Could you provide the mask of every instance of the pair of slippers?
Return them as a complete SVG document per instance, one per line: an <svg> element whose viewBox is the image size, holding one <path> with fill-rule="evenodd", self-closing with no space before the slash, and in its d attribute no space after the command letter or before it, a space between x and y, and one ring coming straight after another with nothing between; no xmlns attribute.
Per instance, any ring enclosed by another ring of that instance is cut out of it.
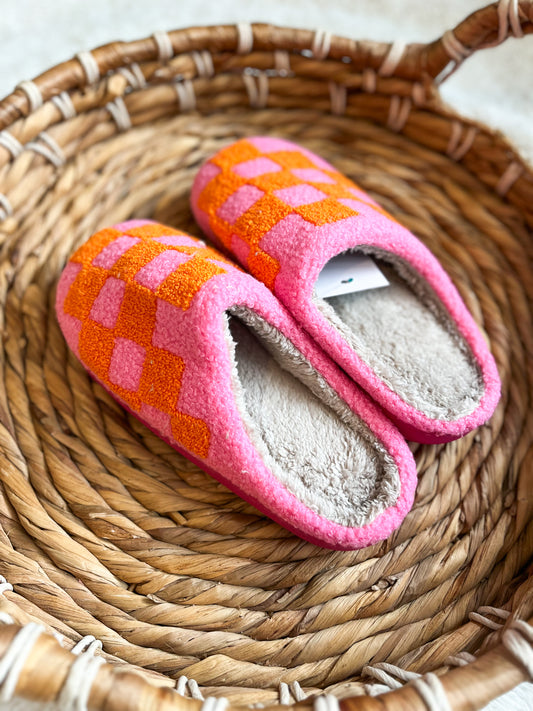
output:
<svg viewBox="0 0 533 711"><path fill-rule="evenodd" d="M288 141L269 137L243 139L220 151L200 168L192 190L192 210L206 235L240 262L245 272L224 255L185 233L150 221L129 221L95 233L71 258L59 280L56 304L58 320L69 345L88 371L127 409L184 455L287 529L318 545L338 549L357 549L386 538L401 522L413 504L417 469L404 437L428 444L458 439L490 418L499 399L500 383L494 361L481 334L448 276L429 251L357 186L316 155ZM365 268L371 267L371 288L354 291ZM375 286L376 270L384 286Z"/></svg>

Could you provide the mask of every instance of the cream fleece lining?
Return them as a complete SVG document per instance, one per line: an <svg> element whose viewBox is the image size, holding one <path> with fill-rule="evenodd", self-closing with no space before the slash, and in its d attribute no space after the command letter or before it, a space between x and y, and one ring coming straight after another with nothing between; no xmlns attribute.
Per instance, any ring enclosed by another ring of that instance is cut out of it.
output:
<svg viewBox="0 0 533 711"><path fill-rule="evenodd" d="M397 500L400 490L399 474L394 460L361 419L357 417L288 339L264 320L245 307L233 307L227 315L226 336L233 363L233 385L237 405L251 440L269 469L282 484L311 510L338 524L355 527L368 523Z"/></svg>
<svg viewBox="0 0 533 711"><path fill-rule="evenodd" d="M324 299L314 296L314 303L323 315L342 335L354 349L362 360L370 366L381 379L407 403L431 418L447 421L452 421L469 414L478 407L484 391L481 374L469 347L433 290L415 271L409 264L385 251L363 247L357 250L373 257L390 282L387 287Z"/></svg>

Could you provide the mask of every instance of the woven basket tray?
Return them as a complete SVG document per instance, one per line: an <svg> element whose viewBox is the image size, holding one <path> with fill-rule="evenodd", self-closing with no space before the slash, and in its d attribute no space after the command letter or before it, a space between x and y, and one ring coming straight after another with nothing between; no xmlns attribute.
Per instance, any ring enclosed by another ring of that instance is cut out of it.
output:
<svg viewBox="0 0 533 711"><path fill-rule="evenodd" d="M526 678L523 668L492 631L533 615L533 583L528 566L533 549L532 299L533 174L500 134L458 116L440 101L436 81L476 50L533 31L533 2L504 0L477 12L435 43L405 47L344 39L324 33L256 25L191 28L128 43L115 43L80 55L23 84L0 104L0 295L2 322L0 398L0 572L9 581L0 585L0 655L18 638L19 655L1 694L45 702L72 692L91 708L112 711L152 708L197 711L202 703L179 695L210 696L227 697L232 705L272 704L302 700L325 692L343 699L342 711L427 708L412 683L377 699L367 695L383 661L419 674L436 670L453 710L476 709ZM326 552L291 535L202 473L117 406L68 352L53 312L55 284L69 254L98 228L130 218L149 217L198 234L188 206L189 190L198 165L208 156L237 137L267 133L290 138L319 153L362 186L431 248L449 273L491 344L503 383L503 398L489 425L446 446L414 446L419 475L416 504L400 529L387 542L356 552ZM102 641L103 667L68 650L89 634ZM73 674L83 666L85 683L78 686Z"/></svg>

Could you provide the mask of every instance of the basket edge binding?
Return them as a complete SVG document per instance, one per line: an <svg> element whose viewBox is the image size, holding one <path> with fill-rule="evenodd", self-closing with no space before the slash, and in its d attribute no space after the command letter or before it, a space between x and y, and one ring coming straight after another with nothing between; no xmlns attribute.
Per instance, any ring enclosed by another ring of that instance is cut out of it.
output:
<svg viewBox="0 0 533 711"><path fill-rule="evenodd" d="M44 103L63 92L92 85L102 76L120 67L146 61L166 62L179 53L202 52L206 43L212 44L212 33L216 32L216 50L248 54L254 49L271 50L276 44L278 49L309 53L317 60L348 57L357 61L361 44L368 46L369 51L365 64L382 76L396 76L414 81L428 78L443 80L442 71L451 69L455 70L465 59L479 50L496 46L510 37L520 37L533 32L533 5L530 0L499 0L472 13L453 30L446 31L442 37L428 44L395 42L391 43L365 41L361 42L334 36L321 29L314 31L277 27L262 23L195 27L167 32L156 32L151 37L130 42L115 41L92 50L79 52L75 57L46 71L31 81L21 81L12 93L0 102L0 131L17 118L35 111Z"/></svg>
<svg viewBox="0 0 533 711"><path fill-rule="evenodd" d="M105 662L101 656L94 656L102 644L91 635L84 637L69 651L62 646L61 636L50 634L41 623L29 622L23 625L17 624L9 613L0 611L0 702L6 703L16 698L44 703L55 702L60 709L119 708L123 711L141 711L148 706L165 711L223 711L244 707L234 706L224 697L204 697L195 681L181 676L174 688L157 686L135 673ZM483 705L522 682L533 678L533 618L528 622L512 618L507 611L488 607L484 611L506 620L505 625L495 623L478 613L472 615L482 617L491 628L498 629L499 644L477 659L469 655L459 655L459 659L450 661L459 665L440 678L432 673L422 675L410 673L387 664L366 668L367 675L380 682L366 687L368 695L340 699L330 694L321 694L308 700L298 683L280 685L280 704L290 710L312 711L375 711L374 696L380 695L379 709L386 711L403 707L418 711L449 711L466 708L460 703L464 696L461 690L468 689L470 702L474 685L483 684L484 688L479 700ZM3 576L0 580L0 596L13 589ZM488 667L498 672L485 677ZM263 704L254 704L251 708L261 708ZM187 690L192 698L184 698ZM291 693L297 705L291 703Z"/></svg>
<svg viewBox="0 0 533 711"><path fill-rule="evenodd" d="M13 93L0 102L0 146L5 147L8 159L15 159L26 149L39 154L56 167L62 166L66 158L62 148L47 131L58 119L49 115L32 140L21 142L13 131L22 119L50 104L54 106L62 120L67 121L77 115L73 90L93 87L110 73L121 74L126 82L118 96L112 92L104 104L119 132L131 128L132 120L124 95L128 90L141 91L146 89L147 79L137 62L167 62L184 52L189 53L196 70L192 77L212 77L215 73L210 48L234 51L239 55L246 55L252 51L276 49L276 73L280 76L290 76L289 48L314 61L350 60L350 69L357 69L361 53L369 63L362 71L361 90L375 93L377 81L407 77L412 85L409 96L391 89L386 125L393 131L403 131L413 106L436 108L439 101L436 87L477 50L498 45L510 36L520 37L533 31L533 3L529 0L502 0L473 13L453 30L446 31L440 39L426 45L420 44L358 42L334 36L323 30L290 30L262 24L196 28L155 33L152 37L128 43L114 42L90 52L86 51L42 74L34 80L21 82ZM459 161L464 159L485 127L474 121L454 119L445 152L453 160ZM500 146L506 162L493 187L501 198L522 181L529 181L527 167L516 151L509 155L508 146ZM242 77L251 107L262 108L267 104L269 71L254 71L244 66ZM181 111L195 110L196 102L195 86L189 77L173 82ZM347 86L331 80L328 87L332 114L345 114L347 106ZM0 221L12 215L16 208L6 193L0 195ZM441 104L440 112L443 117L454 116ZM214 33L217 42L210 41L210 33Z"/></svg>

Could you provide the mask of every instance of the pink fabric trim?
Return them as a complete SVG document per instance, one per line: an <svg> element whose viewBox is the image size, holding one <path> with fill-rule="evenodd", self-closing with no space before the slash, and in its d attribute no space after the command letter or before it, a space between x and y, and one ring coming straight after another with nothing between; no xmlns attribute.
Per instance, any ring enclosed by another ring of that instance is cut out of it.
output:
<svg viewBox="0 0 533 711"><path fill-rule="evenodd" d="M315 188L313 186L302 184L274 191L274 195L291 206L296 207L309 204L320 201L328 197L326 194Z"/></svg>
<svg viewBox="0 0 533 711"><path fill-rule="evenodd" d="M79 359L79 353L78 342L82 324L80 320L66 313L63 308L63 304L68 293L79 272L81 271L82 265L73 262L69 262L64 269L57 287L56 296L56 311L59 323L67 341L75 354Z"/></svg>
<svg viewBox="0 0 533 711"><path fill-rule="evenodd" d="M200 193L205 187L214 177L220 173L221 169L217 166L211 163L205 165L206 170L202 174L202 176L198 175L198 183L196 188Z"/></svg>
<svg viewBox="0 0 533 711"><path fill-rule="evenodd" d="M272 137L258 136L247 139L249 143L253 145L262 152L267 153L282 151L296 151L300 148L288 140Z"/></svg>
<svg viewBox="0 0 533 711"><path fill-rule="evenodd" d="M60 316L58 313L58 320L66 339L75 355L79 358L79 335L81 331L82 324L80 320L66 313L62 313Z"/></svg>
<svg viewBox="0 0 533 711"><path fill-rule="evenodd" d="M140 414L140 418L145 422L150 424L154 431L168 441L172 438L171 421L169 415L143 402L141 405Z"/></svg>
<svg viewBox="0 0 533 711"><path fill-rule="evenodd" d="M214 165L210 163L205 163L201 170L197 174L191 189L191 196L190 198L192 206L197 205L199 197L201 193L211 178L207 179L205 176L209 174L208 167ZM197 210L195 213L195 217L202 231L214 244L218 244L219 241L211 229L209 222L209 216L203 211ZM216 166L212 166L217 168L217 174L221 170ZM204 174L204 167L206 171Z"/></svg>
<svg viewBox="0 0 533 711"><path fill-rule="evenodd" d="M231 250L237 257L241 263L247 263L248 258L250 250L250 246L239 237L237 235L233 235L231 239Z"/></svg>
<svg viewBox="0 0 533 711"><path fill-rule="evenodd" d="M307 181L314 183L334 184L335 180L324 172L320 170L314 169L307 169L292 169L292 174L301 179Z"/></svg>
<svg viewBox="0 0 533 711"><path fill-rule="evenodd" d="M361 206L361 205L360 201L353 199L346 198L342 198L338 201L343 205L347 207L348 207L356 212L360 212Z"/></svg>
<svg viewBox="0 0 533 711"><path fill-rule="evenodd" d="M122 232L127 232L128 230L143 226L149 224L154 224L154 220L138 219L134 219L115 224L113 227L118 230Z"/></svg>
<svg viewBox="0 0 533 711"><path fill-rule="evenodd" d="M90 314L91 318L107 328L114 328L119 314L125 290L125 282L114 277L108 277L93 304Z"/></svg>
<svg viewBox="0 0 533 711"><path fill-rule="evenodd" d="M102 267L109 270L118 260L123 255L130 249L140 242L139 238L127 236L120 236L106 247L97 255L93 261L94 266Z"/></svg>
<svg viewBox="0 0 533 711"><path fill-rule="evenodd" d="M191 255L174 250L168 250L156 256L154 259L139 270L135 277L135 281L153 291L159 287L167 277L175 271L177 267L190 259Z"/></svg>
<svg viewBox="0 0 533 711"><path fill-rule="evenodd" d="M125 338L116 338L115 345L111 360L109 371L109 378L111 382L123 388L134 392L138 390L140 380L146 353L144 348L138 344Z"/></svg>
<svg viewBox="0 0 533 711"><path fill-rule="evenodd" d="M251 185L244 185L236 190L223 204L217 211L217 216L233 225L238 219L244 213L264 195L263 191L256 187Z"/></svg>
<svg viewBox="0 0 533 711"><path fill-rule="evenodd" d="M233 172L242 177L250 179L260 176L267 173L278 172L282 170L281 166L270 159L263 157L243 162L233 167Z"/></svg>
<svg viewBox="0 0 533 711"><path fill-rule="evenodd" d="M161 299L158 299L156 310L156 322L152 338L152 343L155 347L164 349L177 355L181 355L181 341L183 337L183 326L184 312L179 308Z"/></svg>
<svg viewBox="0 0 533 711"><path fill-rule="evenodd" d="M220 267L223 269L227 269L227 261L223 261L222 254L220 259L213 259L211 258L207 260L207 261Z"/></svg>
<svg viewBox="0 0 533 711"><path fill-rule="evenodd" d="M268 232L262 238L259 243L260 248L278 260L282 266L282 270L276 280L275 288L278 296L281 298L286 295L284 289L291 290L296 286L292 284L292 275L300 269L300 259L299 254L305 249L305 245L313 239L315 227L298 214L290 214L278 223ZM287 234L293 235L292 243L285 238Z"/></svg>

